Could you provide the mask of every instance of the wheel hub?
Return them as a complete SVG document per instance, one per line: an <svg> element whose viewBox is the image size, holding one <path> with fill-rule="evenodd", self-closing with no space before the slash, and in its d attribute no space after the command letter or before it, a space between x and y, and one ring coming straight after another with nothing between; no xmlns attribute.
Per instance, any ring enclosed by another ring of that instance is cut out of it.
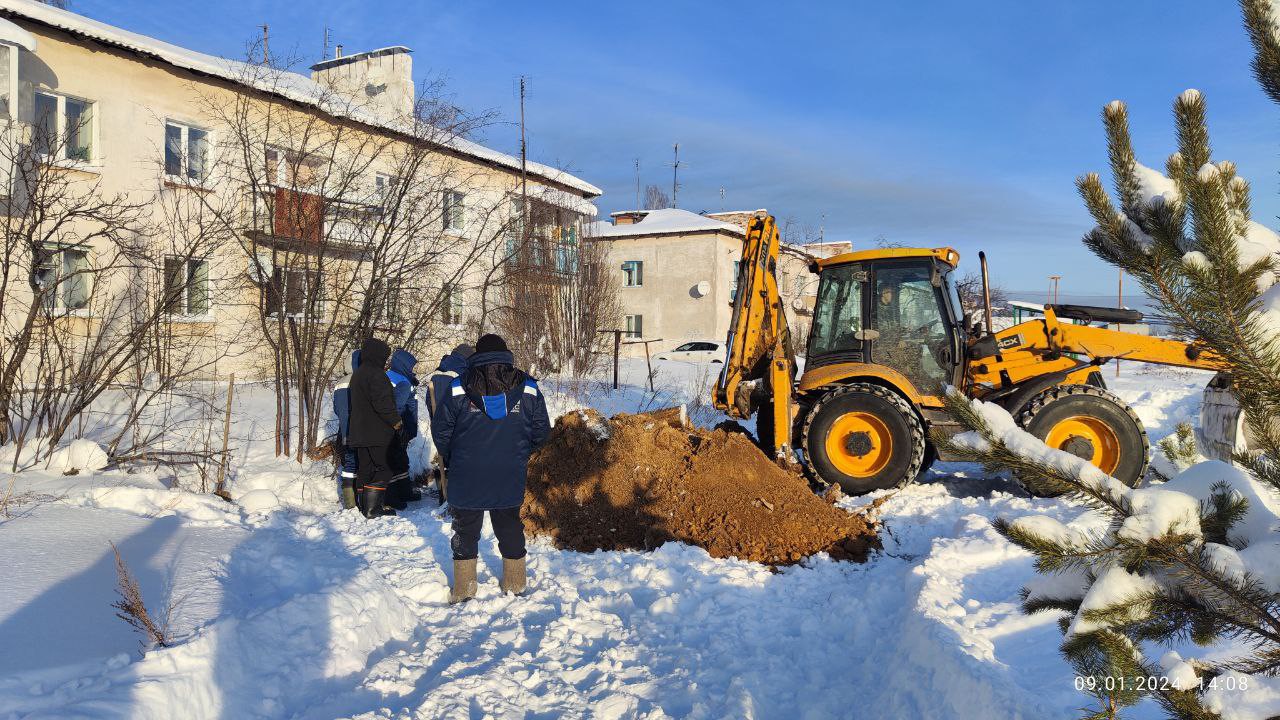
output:
<svg viewBox="0 0 1280 720"><path fill-rule="evenodd" d="M874 476L885 468L893 456L894 446L892 433L884 420L872 413L863 411L854 411L841 416L834 421L825 438L826 454L837 470L852 477L862 478Z"/></svg>
<svg viewBox="0 0 1280 720"><path fill-rule="evenodd" d="M1095 449L1092 443L1086 438L1080 436L1072 435L1062 444L1061 449L1069 453L1087 461L1092 461L1095 453Z"/></svg>
<svg viewBox="0 0 1280 720"><path fill-rule="evenodd" d="M845 448L850 455L860 458L865 456L871 452L874 448L873 442L868 432L864 431L859 431L847 434L844 440Z"/></svg>

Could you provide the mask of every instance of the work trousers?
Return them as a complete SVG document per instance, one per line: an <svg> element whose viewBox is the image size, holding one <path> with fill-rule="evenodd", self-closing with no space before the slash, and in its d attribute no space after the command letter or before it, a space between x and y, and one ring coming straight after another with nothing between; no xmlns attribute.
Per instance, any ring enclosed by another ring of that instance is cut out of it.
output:
<svg viewBox="0 0 1280 720"><path fill-rule="evenodd" d="M361 488L372 487L386 490L394 475L388 460L388 447L384 446L377 447L362 447L356 448L357 458L357 470L356 487Z"/></svg>
<svg viewBox="0 0 1280 720"><path fill-rule="evenodd" d="M485 511L456 508L451 508L453 536L451 540L451 547L454 560L470 560L478 557L478 547ZM497 539L501 556L507 559L519 559L526 556L524 529L519 507L504 509L488 510L490 521Z"/></svg>

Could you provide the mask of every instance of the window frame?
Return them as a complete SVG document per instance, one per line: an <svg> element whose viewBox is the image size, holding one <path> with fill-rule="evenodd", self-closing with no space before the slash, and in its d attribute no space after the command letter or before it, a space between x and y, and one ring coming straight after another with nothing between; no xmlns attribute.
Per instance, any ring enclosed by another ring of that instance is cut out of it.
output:
<svg viewBox="0 0 1280 720"><path fill-rule="evenodd" d="M448 233L459 234L466 230L466 193L453 189L444 189L443 193L442 212L443 230Z"/></svg>
<svg viewBox="0 0 1280 720"><path fill-rule="evenodd" d="M269 301L271 292L279 293L281 309L285 318L291 318L322 322L327 318L325 303L325 280L318 270L304 267L282 267L277 265L271 268L269 277L263 288ZM301 302L304 310L300 312L289 312L290 284L289 277L299 274L303 275L304 281L302 286L304 290ZM315 314L308 317L305 308L311 304L306 289L310 287L309 278L313 275L318 276L318 297L314 304ZM274 307L269 307L266 314L270 319L281 317Z"/></svg>
<svg viewBox="0 0 1280 720"><path fill-rule="evenodd" d="M464 290L455 281L442 284L441 293L440 319L443 326L447 328L456 329L463 327L465 307L464 298Z"/></svg>
<svg viewBox="0 0 1280 720"><path fill-rule="evenodd" d="M182 293L177 308L165 308L165 315L171 319L194 320L212 318L213 310L211 287L210 261L208 257L198 256L165 255L162 273L162 299L168 297L170 276L169 261L178 261L182 262L183 278ZM205 308L203 312L191 312L192 302L193 264L202 265L204 270L204 302Z"/></svg>
<svg viewBox="0 0 1280 720"><path fill-rule="evenodd" d="M176 185L204 188L209 186L209 169L213 162L214 132L202 126L179 119L167 118L164 122L164 146L163 173L167 182ZM204 147L203 170L201 177L195 178L191 176L190 151L190 134L192 130L204 133ZM171 126L179 129L180 142L182 153L179 158L180 165L178 174L174 175L169 172L169 154L168 131Z"/></svg>
<svg viewBox="0 0 1280 720"><path fill-rule="evenodd" d="M98 102L84 97L57 92L43 88L33 90L32 117L33 126L41 125L41 117L35 114L36 97L42 96L54 99L55 103L54 114L55 131L63 141L62 145L63 157L53 157L49 151L36 151L47 163L66 164L78 167L96 167L99 163L100 153L98 111ZM68 100L85 105L89 109L88 134L89 145L87 157L70 157L71 145L65 142L67 133L67 115L66 108Z"/></svg>
<svg viewBox="0 0 1280 720"><path fill-rule="evenodd" d="M12 122L16 121L18 116L19 92L19 75L21 47L10 43L0 43L0 45L8 49L7 69L9 74L9 80L7 89L9 100L5 109L0 113L0 117Z"/></svg>
<svg viewBox="0 0 1280 720"><path fill-rule="evenodd" d="M639 339L643 339L643 314L638 313L634 314L624 314L624 328L623 335L630 338Z"/></svg>
<svg viewBox="0 0 1280 720"><path fill-rule="evenodd" d="M623 275L623 288L639 288L644 287L644 261L640 260L624 260L621 264ZM632 266L629 270L628 266ZM634 278L635 282L631 282Z"/></svg>
<svg viewBox="0 0 1280 720"><path fill-rule="evenodd" d="M39 273L47 269L54 273L54 292L43 298L45 309L52 314L74 316L90 316L92 297L95 283L89 247L80 245L59 245L46 248L49 252L48 258L53 261L47 266L36 265L34 272ZM66 299L75 281L64 279L75 273L85 287L83 304L73 307L67 305ZM84 259L86 267L83 271L67 271L67 253L76 253Z"/></svg>

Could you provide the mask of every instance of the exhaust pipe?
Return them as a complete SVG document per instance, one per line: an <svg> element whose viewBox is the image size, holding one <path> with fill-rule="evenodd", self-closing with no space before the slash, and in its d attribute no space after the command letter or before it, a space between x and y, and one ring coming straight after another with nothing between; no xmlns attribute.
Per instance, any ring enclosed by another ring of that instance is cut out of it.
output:
<svg viewBox="0 0 1280 720"><path fill-rule="evenodd" d="M985 330L987 334L994 334L993 326L987 260L986 262L985 252L979 251L979 258L980 264L984 306L984 314Z"/></svg>

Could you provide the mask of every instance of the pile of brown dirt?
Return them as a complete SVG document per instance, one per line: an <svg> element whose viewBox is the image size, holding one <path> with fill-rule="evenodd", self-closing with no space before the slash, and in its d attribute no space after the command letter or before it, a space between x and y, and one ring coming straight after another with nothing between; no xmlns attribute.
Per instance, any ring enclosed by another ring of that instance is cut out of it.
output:
<svg viewBox="0 0 1280 720"><path fill-rule="evenodd" d="M862 561L878 543L874 529L863 518L832 506L812 492L807 481L796 469L785 469L774 463L744 433L686 427L679 412L617 416L606 419L591 409L570 413L558 419L546 446L534 456L529 467L528 492L522 514L532 533L550 536L559 548L581 551L655 548L672 539L699 546L717 558L734 557L775 565L792 563L823 550L836 559Z"/></svg>

